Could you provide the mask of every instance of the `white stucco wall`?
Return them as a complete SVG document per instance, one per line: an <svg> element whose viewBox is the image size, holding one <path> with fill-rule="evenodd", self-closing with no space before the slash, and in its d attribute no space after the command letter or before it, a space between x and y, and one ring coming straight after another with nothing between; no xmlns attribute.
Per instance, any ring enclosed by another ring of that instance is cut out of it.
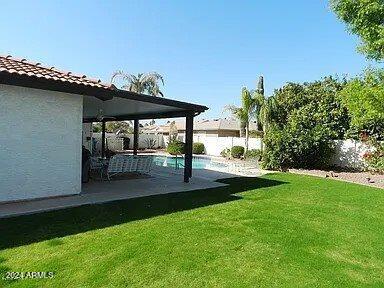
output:
<svg viewBox="0 0 384 288"><path fill-rule="evenodd" d="M193 142L199 142L204 143L206 155L219 156L224 149L230 149L234 146L241 146L245 147L245 142L246 142L244 137L214 137L202 135L194 135ZM249 138L248 149L261 149L261 138Z"/></svg>
<svg viewBox="0 0 384 288"><path fill-rule="evenodd" d="M81 156L83 99L81 95L77 95L34 89L4 85L0 85L0 202L72 194L77 194L81 192Z"/></svg>
<svg viewBox="0 0 384 288"><path fill-rule="evenodd" d="M357 141L349 139L350 140L338 140L334 141L335 143L335 153L331 159L331 164L340 167L346 167L350 168L363 169L366 165L363 158L364 154L372 149L367 144L360 142L362 141Z"/></svg>

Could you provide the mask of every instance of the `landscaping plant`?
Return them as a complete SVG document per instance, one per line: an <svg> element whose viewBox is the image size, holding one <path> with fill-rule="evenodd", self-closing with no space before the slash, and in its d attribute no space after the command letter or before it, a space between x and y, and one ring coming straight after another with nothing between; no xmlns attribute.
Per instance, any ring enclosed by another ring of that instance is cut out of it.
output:
<svg viewBox="0 0 384 288"><path fill-rule="evenodd" d="M259 161L263 158L262 157L263 151L260 149L251 149L247 151L246 150L245 157L247 159L255 159Z"/></svg>
<svg viewBox="0 0 384 288"><path fill-rule="evenodd" d="M229 158L231 155L231 149L227 148L226 148L222 150L220 154L222 157Z"/></svg>
<svg viewBox="0 0 384 288"><path fill-rule="evenodd" d="M244 147L240 146L233 146L231 149L231 156L234 158L242 158L240 157L244 156L244 154L245 150Z"/></svg>
<svg viewBox="0 0 384 288"><path fill-rule="evenodd" d="M181 141L177 140L173 140L169 142L167 148L167 152L172 155L180 155L185 153L185 143Z"/></svg>
<svg viewBox="0 0 384 288"><path fill-rule="evenodd" d="M369 146L373 147L372 151L367 152L363 155L363 159L364 159L367 165L367 169L372 172L379 173L384 173L384 142L380 142L373 138L368 138L367 143Z"/></svg>
<svg viewBox="0 0 384 288"><path fill-rule="evenodd" d="M193 154L204 154L205 152L205 148L204 144L199 142L195 142L194 144L193 142Z"/></svg>

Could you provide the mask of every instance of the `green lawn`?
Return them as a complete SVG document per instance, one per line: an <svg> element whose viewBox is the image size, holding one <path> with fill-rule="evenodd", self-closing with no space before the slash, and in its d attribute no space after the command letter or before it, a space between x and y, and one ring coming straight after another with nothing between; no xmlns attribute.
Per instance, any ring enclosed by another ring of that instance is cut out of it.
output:
<svg viewBox="0 0 384 288"><path fill-rule="evenodd" d="M224 180L231 185L229 189L220 189L118 202L0 220L0 272L3 277L6 271L54 271L54 279L32 280L0 281L0 286L21 287L210 287L384 287L384 190L371 188L333 180L285 173L277 173L258 178L241 178ZM236 196L228 196L229 191Z"/></svg>

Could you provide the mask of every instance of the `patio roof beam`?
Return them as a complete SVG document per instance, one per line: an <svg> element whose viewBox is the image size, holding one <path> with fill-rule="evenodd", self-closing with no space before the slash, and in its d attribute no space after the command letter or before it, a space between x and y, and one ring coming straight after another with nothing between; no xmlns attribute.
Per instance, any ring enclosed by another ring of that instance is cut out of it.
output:
<svg viewBox="0 0 384 288"><path fill-rule="evenodd" d="M194 114L189 112L186 116L186 123L185 144L185 155L184 176L184 182L188 183L190 178L192 177L192 165L193 137L193 124Z"/></svg>
<svg viewBox="0 0 384 288"><path fill-rule="evenodd" d="M139 134L139 120L135 119L134 122L134 136L133 141L134 139L133 148L133 154L136 155L137 155L138 148Z"/></svg>
<svg viewBox="0 0 384 288"><path fill-rule="evenodd" d="M102 138L101 142L102 140L101 147L102 145L101 150L101 157L104 158L105 156L105 142L106 137L105 133L106 127L106 123L103 119L102 124Z"/></svg>
<svg viewBox="0 0 384 288"><path fill-rule="evenodd" d="M189 110L193 111L202 112L208 110L208 107L201 105L169 99L161 97L156 97L149 95L136 93L134 92L120 89L112 90L113 96L127 99L134 100L140 102L146 102L161 105L173 107L178 108L185 110Z"/></svg>
<svg viewBox="0 0 384 288"><path fill-rule="evenodd" d="M156 119L167 118L186 117L187 114L191 114L191 113L195 116L199 115L200 113L201 112L187 111L184 110L180 111L173 111L154 113L149 113L133 114L112 116L115 119L112 121L120 121L135 120ZM100 121L96 118L84 118L83 121L85 123L94 122L98 122Z"/></svg>

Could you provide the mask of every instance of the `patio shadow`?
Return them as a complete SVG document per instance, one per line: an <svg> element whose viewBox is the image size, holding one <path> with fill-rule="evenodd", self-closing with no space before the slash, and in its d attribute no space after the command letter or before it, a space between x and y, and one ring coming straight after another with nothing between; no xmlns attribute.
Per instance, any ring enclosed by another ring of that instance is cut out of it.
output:
<svg viewBox="0 0 384 288"><path fill-rule="evenodd" d="M51 240L50 245L60 245L59 237L70 235L111 226L136 220L149 218L160 215L222 203L239 200L242 198L234 194L248 190L285 184L283 182L259 178L250 178L236 177L238 178L226 179L219 181L230 185L224 187L186 192L174 193L123 200L100 204L86 205L79 207L41 213L10 218L0 219L0 249L5 249L42 241L47 240Z"/></svg>
<svg viewBox="0 0 384 288"><path fill-rule="evenodd" d="M230 177L232 178L221 179L216 181L218 182L231 185L229 186L230 194L234 194L243 192L260 188L263 188L275 186L283 184L286 184L287 182L280 181L263 178L257 177Z"/></svg>

